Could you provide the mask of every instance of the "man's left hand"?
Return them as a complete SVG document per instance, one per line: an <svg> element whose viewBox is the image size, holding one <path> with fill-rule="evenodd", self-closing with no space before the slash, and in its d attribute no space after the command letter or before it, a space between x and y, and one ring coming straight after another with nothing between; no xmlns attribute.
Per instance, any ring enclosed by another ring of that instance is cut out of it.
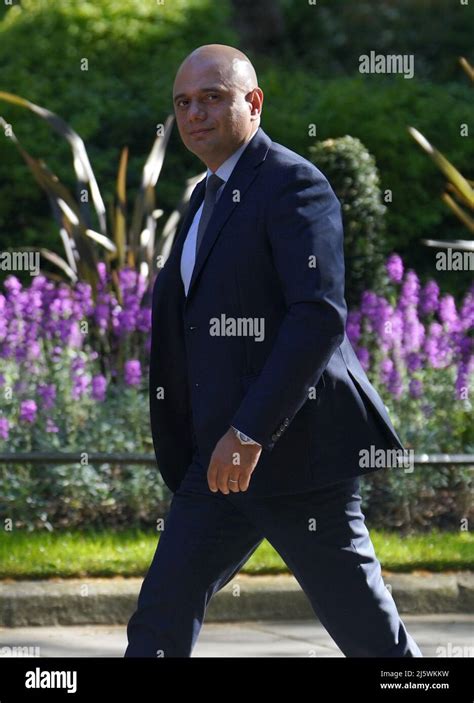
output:
<svg viewBox="0 0 474 703"><path fill-rule="evenodd" d="M233 430L229 428L225 435L219 440L211 456L207 477L210 490L215 493L219 490L223 493L246 491L249 485L250 479L259 459L262 449L261 444L251 444L245 445L240 442Z"/></svg>

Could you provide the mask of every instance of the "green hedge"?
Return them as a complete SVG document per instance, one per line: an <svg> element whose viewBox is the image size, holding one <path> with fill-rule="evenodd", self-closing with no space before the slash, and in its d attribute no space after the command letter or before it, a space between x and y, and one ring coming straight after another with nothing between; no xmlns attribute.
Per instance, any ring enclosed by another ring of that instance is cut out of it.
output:
<svg viewBox="0 0 474 703"><path fill-rule="evenodd" d="M0 489L4 497L0 516L2 523L11 518L15 528L34 530L142 527L150 527L167 512L171 496L155 466L106 464L99 466L58 465L37 466L25 465L0 465ZM440 466L435 468L419 467L411 474L383 470L361 479L364 513L373 526L380 529L425 530L437 529L456 530L466 521L472 520L472 467Z"/></svg>

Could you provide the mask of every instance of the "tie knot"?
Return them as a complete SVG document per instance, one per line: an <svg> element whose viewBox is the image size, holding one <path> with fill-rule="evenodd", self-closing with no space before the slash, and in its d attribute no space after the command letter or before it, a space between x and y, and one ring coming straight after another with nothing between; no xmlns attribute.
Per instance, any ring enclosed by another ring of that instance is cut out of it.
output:
<svg viewBox="0 0 474 703"><path fill-rule="evenodd" d="M215 174L211 174L208 179L206 185L206 193L212 193L215 195L220 187L225 181Z"/></svg>

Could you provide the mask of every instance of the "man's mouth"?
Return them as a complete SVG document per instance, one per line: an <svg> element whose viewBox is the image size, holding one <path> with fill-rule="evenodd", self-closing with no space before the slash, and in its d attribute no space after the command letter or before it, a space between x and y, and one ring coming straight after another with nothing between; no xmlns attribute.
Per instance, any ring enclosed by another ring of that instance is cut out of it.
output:
<svg viewBox="0 0 474 703"><path fill-rule="evenodd" d="M202 129L194 131L189 134L192 136L197 136L202 135L210 131L212 131L213 128L210 128L206 129Z"/></svg>

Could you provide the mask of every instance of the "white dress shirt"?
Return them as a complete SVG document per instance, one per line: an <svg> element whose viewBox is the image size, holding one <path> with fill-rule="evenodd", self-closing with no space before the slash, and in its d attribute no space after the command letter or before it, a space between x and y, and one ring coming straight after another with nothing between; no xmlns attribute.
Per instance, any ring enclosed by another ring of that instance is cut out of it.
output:
<svg viewBox="0 0 474 703"><path fill-rule="evenodd" d="M196 239L200 220L204 204L204 201L198 209L189 228L183 247L182 252L180 268L185 294L187 296L192 275L195 263L196 245ZM216 197L216 202L218 200L240 157L256 133L258 129L222 164L218 168L215 172L224 182L217 192ZM206 181L213 172L209 169L207 169Z"/></svg>

